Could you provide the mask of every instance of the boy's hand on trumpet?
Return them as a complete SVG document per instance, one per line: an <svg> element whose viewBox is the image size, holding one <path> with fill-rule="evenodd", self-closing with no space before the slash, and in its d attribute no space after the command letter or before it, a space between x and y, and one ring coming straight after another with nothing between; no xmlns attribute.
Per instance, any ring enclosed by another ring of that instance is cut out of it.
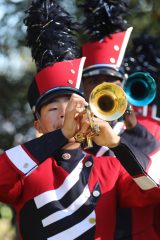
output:
<svg viewBox="0 0 160 240"><path fill-rule="evenodd" d="M115 147L119 144L120 140L120 137L116 135L109 123L105 121L92 116L92 113L88 112L89 111L84 111L86 107L88 104L83 97L81 97L73 93L67 105L65 113L64 123L62 129L63 134L69 139L74 137L74 138L79 140L76 142L84 142L87 138L88 137L92 140L98 145L102 146L106 146L110 148Z"/></svg>
<svg viewBox="0 0 160 240"><path fill-rule="evenodd" d="M84 114L83 113L84 110L87 105L88 107L88 104L83 97L80 96L76 94L72 94L72 95L67 105L65 112L64 122L63 124L62 131L65 137L69 139L74 137L77 132L81 129L81 122Z"/></svg>
<svg viewBox="0 0 160 240"><path fill-rule="evenodd" d="M93 121L93 128L91 128L90 122L87 116L88 115L84 115L83 119L82 117L81 127L78 133L79 137L82 137L82 142L84 142L84 139L88 137L90 137L92 141L94 141L97 145L104 146L111 148L118 146L120 142L120 138L113 130L109 123L101 119L93 117L92 119Z"/></svg>
<svg viewBox="0 0 160 240"><path fill-rule="evenodd" d="M99 133L98 135L94 135L92 139L97 145L104 146L111 148L118 146L120 142L120 137L117 135L109 124L109 123L101 119L97 118L93 118L95 126L98 126L99 128Z"/></svg>

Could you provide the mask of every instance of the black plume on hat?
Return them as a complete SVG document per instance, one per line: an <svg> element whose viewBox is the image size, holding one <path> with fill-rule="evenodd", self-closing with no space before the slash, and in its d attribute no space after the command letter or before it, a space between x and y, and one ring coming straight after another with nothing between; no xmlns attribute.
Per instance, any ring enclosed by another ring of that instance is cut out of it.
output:
<svg viewBox="0 0 160 240"><path fill-rule="evenodd" d="M135 72L138 71L146 72L147 71L156 78L157 74L160 73L160 38L158 37L153 36L145 34L141 34L140 36L133 39L132 42L132 48L128 51L126 53L126 57L125 55L123 66L125 67L125 71L130 74Z"/></svg>
<svg viewBox="0 0 160 240"><path fill-rule="evenodd" d="M32 57L35 61L37 67L37 71L39 71L45 67L50 65L56 62L59 62L65 60L70 60L80 56L74 36L75 38L76 23L73 22L71 16L59 5L57 1L53 0L33 0L31 6L26 12L27 16L25 17L24 22L27 27L27 44L31 49Z"/></svg>
<svg viewBox="0 0 160 240"><path fill-rule="evenodd" d="M126 30L129 26L129 25L125 19L123 19L124 15L126 15L128 9L128 5L126 1L122 0L94 0L90 1L86 0L84 4L80 5L83 9L85 18L82 25L86 35L87 33L88 35L89 41L93 41L100 40L106 36L107 36L116 32L118 32Z"/></svg>
<svg viewBox="0 0 160 240"><path fill-rule="evenodd" d="M76 82L82 71L78 65L76 59L80 57L80 49L77 44L76 37L77 27L77 23L74 22L69 13L68 13L60 6L56 0L33 0L29 9L25 12L26 16L23 23L27 26L27 45L31 50L32 57L35 62L37 69L37 73L34 79L29 88L28 95L28 100L31 108L33 112L39 109L41 105L43 100L53 93L55 94L55 87L59 87L59 92L66 94L70 93L75 92L82 95ZM69 74L71 74L71 78L69 78Z"/></svg>

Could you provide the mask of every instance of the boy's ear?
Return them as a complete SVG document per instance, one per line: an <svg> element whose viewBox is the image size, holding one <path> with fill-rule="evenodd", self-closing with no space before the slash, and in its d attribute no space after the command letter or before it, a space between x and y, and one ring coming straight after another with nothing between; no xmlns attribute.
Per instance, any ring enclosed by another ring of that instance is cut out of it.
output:
<svg viewBox="0 0 160 240"><path fill-rule="evenodd" d="M36 130L40 133L42 133L41 125L39 120L35 120L34 122L34 126Z"/></svg>

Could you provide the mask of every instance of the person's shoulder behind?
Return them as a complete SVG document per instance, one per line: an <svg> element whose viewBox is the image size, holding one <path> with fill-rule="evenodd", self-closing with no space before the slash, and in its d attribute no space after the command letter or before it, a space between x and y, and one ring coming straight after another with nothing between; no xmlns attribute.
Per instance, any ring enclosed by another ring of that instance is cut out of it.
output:
<svg viewBox="0 0 160 240"><path fill-rule="evenodd" d="M137 118L139 123L146 127L151 134L157 139L160 140L160 121L154 119L150 117L148 117L138 116Z"/></svg>

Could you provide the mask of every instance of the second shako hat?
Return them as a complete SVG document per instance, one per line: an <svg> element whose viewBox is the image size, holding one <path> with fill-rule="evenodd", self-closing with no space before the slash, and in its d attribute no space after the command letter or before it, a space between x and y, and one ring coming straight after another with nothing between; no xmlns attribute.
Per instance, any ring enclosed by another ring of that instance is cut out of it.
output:
<svg viewBox="0 0 160 240"><path fill-rule="evenodd" d="M85 41L82 46L82 56L85 56L86 58L83 75L84 77L89 76L103 74L114 76L123 79L124 75L121 73L120 69L124 56L132 30L133 29L127 22L123 17L126 13L128 8L126 1L109 1L105 0L100 1L95 0L91 1L86 1L82 6L84 11L85 19L82 25L84 30L84 34L87 36Z"/></svg>
<svg viewBox="0 0 160 240"><path fill-rule="evenodd" d="M120 67L122 63L126 48L127 47L131 32L133 28L131 27L124 31L112 34L108 37L103 38L101 41L88 42L82 46L82 55L86 57L86 60L84 70L84 75L90 72L91 72L91 75L96 75L96 71L98 75L99 74L97 70L99 68L109 68L111 73L112 69L114 71L119 71Z"/></svg>

